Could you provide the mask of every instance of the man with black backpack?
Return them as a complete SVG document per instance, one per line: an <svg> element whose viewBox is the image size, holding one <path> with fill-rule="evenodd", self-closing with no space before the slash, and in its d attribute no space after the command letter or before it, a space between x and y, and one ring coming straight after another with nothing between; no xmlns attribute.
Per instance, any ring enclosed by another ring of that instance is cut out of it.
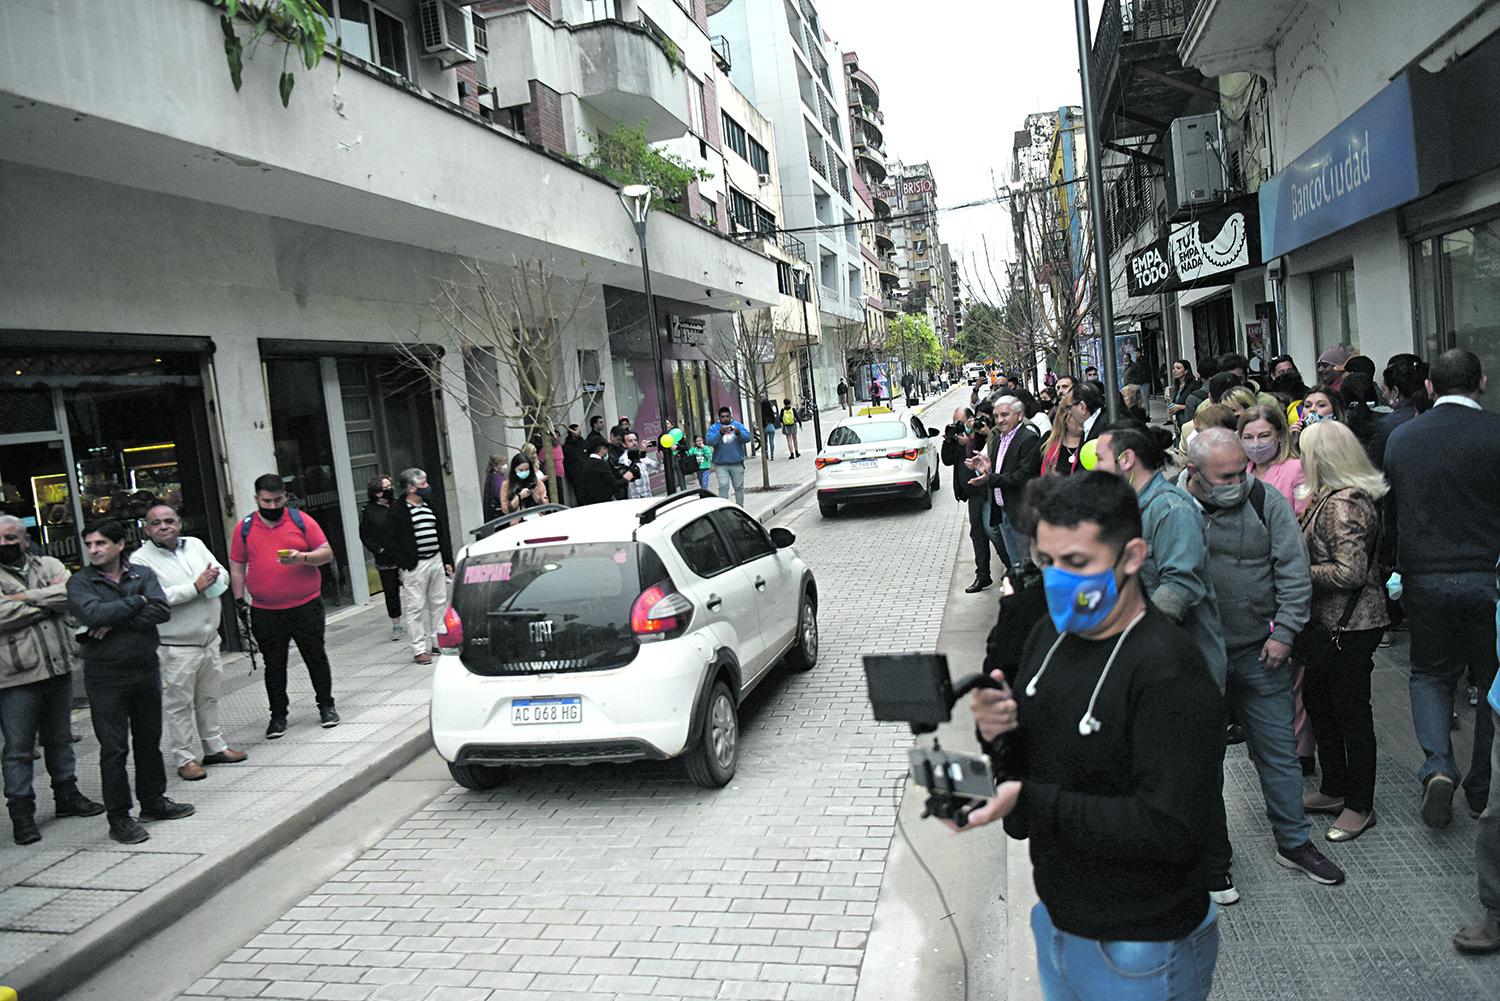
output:
<svg viewBox="0 0 1500 1001"><path fill-rule="evenodd" d="M289 644L294 640L306 664L313 685L323 729L339 725L332 690L331 670L325 648L325 617L321 599L322 575L319 568L332 560L332 550L322 529L312 517L288 505L284 483L278 474L264 474L254 481L257 511L241 520L231 538L229 576L236 601L250 606L252 632L265 662L264 680L271 714L266 736L276 740L286 733L288 712L287 671Z"/></svg>
<svg viewBox="0 0 1500 1001"><path fill-rule="evenodd" d="M1311 830L1303 803L1302 773L1295 746L1290 656L1293 641L1310 619L1312 593L1311 572L1300 526L1288 500L1247 473L1247 460L1238 435L1222 427L1201 431L1188 446L1187 489L1202 510L1207 527L1208 571L1217 600L1228 667L1225 695L1233 713L1244 729L1278 847L1273 860L1325 886L1342 884L1345 874L1311 843ZM1218 830L1210 840L1204 869L1212 898L1223 905L1240 899L1230 876L1230 847L1226 831Z"/></svg>

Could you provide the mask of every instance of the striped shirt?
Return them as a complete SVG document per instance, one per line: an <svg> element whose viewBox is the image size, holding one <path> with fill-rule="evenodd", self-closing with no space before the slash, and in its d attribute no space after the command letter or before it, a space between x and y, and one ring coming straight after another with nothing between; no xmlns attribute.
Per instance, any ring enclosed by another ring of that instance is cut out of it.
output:
<svg viewBox="0 0 1500 1001"><path fill-rule="evenodd" d="M423 504L411 508L410 514L418 559L426 559L438 554L441 549L439 538L437 519L430 506Z"/></svg>

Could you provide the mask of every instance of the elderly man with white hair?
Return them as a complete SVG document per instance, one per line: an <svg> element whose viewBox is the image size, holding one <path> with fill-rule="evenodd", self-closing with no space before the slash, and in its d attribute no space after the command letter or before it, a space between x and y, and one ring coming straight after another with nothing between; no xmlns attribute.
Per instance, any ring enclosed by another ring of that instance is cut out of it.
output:
<svg viewBox="0 0 1500 1001"><path fill-rule="evenodd" d="M970 481L971 488L988 492L989 510L988 524L991 536L1004 544L1012 568L1018 570L1030 557L1029 535L1015 527L1015 513L1019 510L1026 485L1040 475L1042 466L1041 441L1034 428L1025 421L1025 405L1015 396L1002 396L994 405L995 426L986 452L977 454L966 463L975 475Z"/></svg>
<svg viewBox="0 0 1500 1001"><path fill-rule="evenodd" d="M1299 524L1290 503L1276 489L1268 489L1247 471L1248 462L1239 436L1225 428L1208 428L1195 437L1188 448L1187 490L1204 512L1208 538L1208 570L1216 593L1228 663L1226 696L1234 716L1244 728L1250 757L1256 768L1277 844L1274 861L1326 886L1343 883L1345 874L1314 847L1302 797L1304 784L1295 745L1290 657L1293 640L1310 619L1312 591L1310 565ZM1216 831L1204 860L1212 897L1222 903L1239 899L1230 875L1230 848L1226 832Z"/></svg>
<svg viewBox="0 0 1500 1001"><path fill-rule="evenodd" d="M4 736L3 767L4 789L16 844L26 845L42 840L35 818L33 747L39 733L58 817L91 817L104 813L104 805L88 800L78 789L71 733L71 673L76 649L72 632L66 622L68 570L56 558L30 553L30 540L23 522L14 516L0 514L0 729Z"/></svg>

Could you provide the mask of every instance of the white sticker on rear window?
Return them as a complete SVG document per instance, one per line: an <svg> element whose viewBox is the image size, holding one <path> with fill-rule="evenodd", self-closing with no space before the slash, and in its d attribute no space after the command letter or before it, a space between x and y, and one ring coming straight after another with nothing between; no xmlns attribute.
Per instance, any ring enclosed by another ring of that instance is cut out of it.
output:
<svg viewBox="0 0 1500 1001"><path fill-rule="evenodd" d="M472 565L466 567L463 580L465 584L509 581L511 577L513 564L509 562Z"/></svg>

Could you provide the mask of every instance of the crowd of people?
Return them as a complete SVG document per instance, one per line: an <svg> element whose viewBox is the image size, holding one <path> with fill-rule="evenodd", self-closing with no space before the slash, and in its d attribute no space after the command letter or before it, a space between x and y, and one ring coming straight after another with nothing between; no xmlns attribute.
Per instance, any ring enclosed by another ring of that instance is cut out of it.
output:
<svg viewBox="0 0 1500 1001"><path fill-rule="evenodd" d="M970 594L989 588L996 558L1008 569L985 667L1009 687L976 693L972 704L981 739L1007 781L965 829L1002 819L1015 837L1029 836L1040 903L1032 920L1048 997L1112 997L1136 964L1163 971L1161 997L1206 997L1217 951L1216 909L1239 901L1222 793L1224 747L1243 740L1258 778L1278 864L1325 886L1344 883L1345 870L1314 843L1311 816L1327 816L1321 839L1333 851L1376 826L1380 810L1412 809L1432 829L1450 825L1457 790L1474 819L1481 917L1451 939L1464 952L1500 952L1500 798L1490 794L1500 757L1492 735L1500 712L1496 627L1500 542L1500 416L1481 407L1486 380L1475 354L1455 348L1426 363L1412 354L1389 359L1376 394L1370 359L1338 347L1319 356L1316 384L1307 386L1290 357L1275 358L1264 387L1251 379L1243 356L1174 364L1166 425L1128 415L1108 423L1103 383L1062 375L1034 397L1015 378L1004 378L955 412L942 443L956 499L967 505L976 571ZM1371 694L1374 655L1395 628L1410 630L1410 714L1422 757L1410 803L1375 803L1377 753ZM1451 740L1466 685L1474 708L1472 756L1460 763Z"/></svg>

